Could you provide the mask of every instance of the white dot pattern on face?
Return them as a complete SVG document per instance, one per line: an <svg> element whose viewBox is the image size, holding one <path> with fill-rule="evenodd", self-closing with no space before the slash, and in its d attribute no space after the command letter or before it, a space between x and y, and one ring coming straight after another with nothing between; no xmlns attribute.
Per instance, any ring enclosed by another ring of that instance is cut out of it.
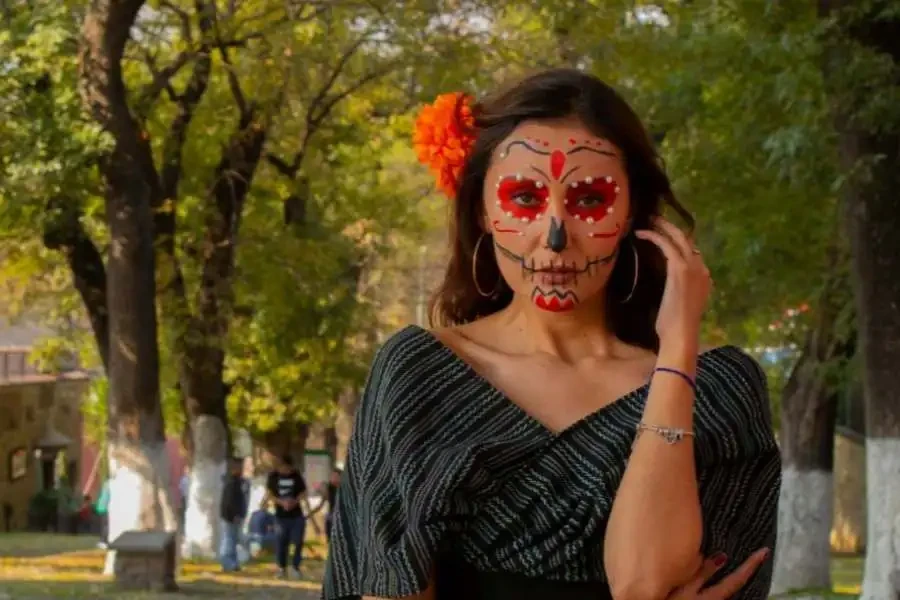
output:
<svg viewBox="0 0 900 600"><path fill-rule="evenodd" d="M505 217L527 224L541 220L545 214L542 212L537 213L533 218L525 217L517 218L510 212L505 212ZM587 223L592 225L597 223L595 217L587 217L583 219L581 215L575 214L574 219L580 221L584 220ZM584 184L591 185L596 179L592 176L588 176L583 179ZM503 180L510 176L506 175L499 176L496 188L500 190ZM520 182L524 180L524 175L521 173L517 173L512 176L516 181ZM605 182L610 183L614 182L612 176L607 175L601 177ZM535 187L541 189L545 187L545 183L541 181L535 181ZM569 184L570 188L577 189L581 181L574 181ZM615 209L611 206L606 209L606 213L612 215ZM621 193L621 189L618 185L613 189L616 194ZM568 198L563 198L564 206L569 204ZM501 204L500 200L496 200L495 205L499 207ZM519 231L517 235L524 236L524 232Z"/></svg>

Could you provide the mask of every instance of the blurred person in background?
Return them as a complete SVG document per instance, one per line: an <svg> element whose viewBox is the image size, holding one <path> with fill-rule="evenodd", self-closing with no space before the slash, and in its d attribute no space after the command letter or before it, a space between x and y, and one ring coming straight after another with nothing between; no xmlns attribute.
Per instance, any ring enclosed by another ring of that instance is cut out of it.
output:
<svg viewBox="0 0 900 600"><path fill-rule="evenodd" d="M295 469L291 455L284 455L279 461L277 468L267 476L267 494L264 505L272 502L275 506L275 513L277 540L276 545L276 558L279 578L288 578L288 558L292 545L294 549L290 575L298 579L302 576L301 571L302 557L307 515L309 511L306 500L307 488L304 477Z"/></svg>

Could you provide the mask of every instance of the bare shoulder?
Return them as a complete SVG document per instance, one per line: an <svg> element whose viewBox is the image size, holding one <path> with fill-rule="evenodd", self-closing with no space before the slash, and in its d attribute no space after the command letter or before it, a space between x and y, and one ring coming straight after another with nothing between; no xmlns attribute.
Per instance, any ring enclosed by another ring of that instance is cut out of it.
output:
<svg viewBox="0 0 900 600"><path fill-rule="evenodd" d="M450 347L455 349L474 345L489 348L495 347L491 340L496 341L500 333L500 329L492 317L487 317L463 324L432 329L430 332L438 339Z"/></svg>

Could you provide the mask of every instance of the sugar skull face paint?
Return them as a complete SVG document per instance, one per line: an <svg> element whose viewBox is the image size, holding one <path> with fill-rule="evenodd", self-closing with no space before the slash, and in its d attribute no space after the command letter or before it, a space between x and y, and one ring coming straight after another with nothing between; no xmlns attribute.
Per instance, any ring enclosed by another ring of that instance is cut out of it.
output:
<svg viewBox="0 0 900 600"><path fill-rule="evenodd" d="M574 120L524 122L498 147L487 174L484 191L486 229L492 233L498 262L503 278L520 298L526 298L537 308L551 312L564 312L577 309L583 302L597 296L604 288L617 255L621 240L628 229L629 204L627 178L620 150L608 141L595 135Z"/></svg>

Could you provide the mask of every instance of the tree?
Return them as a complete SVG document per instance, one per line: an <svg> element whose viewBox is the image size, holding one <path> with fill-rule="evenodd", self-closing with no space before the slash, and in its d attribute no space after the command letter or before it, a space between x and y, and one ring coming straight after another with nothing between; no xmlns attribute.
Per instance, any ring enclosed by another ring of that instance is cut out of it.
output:
<svg viewBox="0 0 900 600"><path fill-rule="evenodd" d="M364 10L356 3L290 3L263 1L222 8L214 3L195 3L194 10L162 4L158 20L147 20L150 31L162 30L179 45L201 47L183 91L168 92L168 101L174 104L174 117L167 118L166 97L156 114L162 142L162 178L156 241L164 258L162 295L173 334L173 346L193 440L193 472L184 549L187 554L210 554L215 551L216 507L227 444L226 401L231 389L225 379L235 309L246 314L272 306L254 290L240 298L237 276L252 280L251 269L272 276L268 280L309 287L291 271L275 273L258 267L274 255L304 262L303 249L327 246L341 256L340 228L348 224L332 217L336 206L349 203L347 197L336 197L335 189L345 189L351 196L368 196L342 182L358 180L350 169L363 167L357 150L341 171L330 169L346 151L345 144L354 131L368 131L375 141L357 139L362 146L379 143L376 129L363 127L364 120L382 119L409 104L408 80L419 76L425 65L417 51L421 44L462 46L451 38L458 29L433 22L445 7L424 2L402 6L374 3ZM291 429L322 412L287 399L310 398L296 389L309 380L289 381L287 375L318 365L319 374L331 372L334 348L316 343L324 337L341 349L345 342L317 331L320 338L307 347L328 349L315 357L328 360L319 363L294 348L279 354L286 342L259 349L256 356L268 356L262 372L252 374L253 387L275 394L267 399L277 413L286 405L294 406L283 425ZM285 298L289 323L322 321L316 314L341 301L334 298L309 306ZM167 77L177 70L182 54L166 48L148 64L150 86L162 74ZM211 138L222 144L222 153L196 152L193 157L220 157L188 170L185 158L192 148L208 148ZM238 237L265 245L253 265L241 264ZM351 252L337 270L341 281L352 281L358 260ZM234 111L232 134L221 136L222 106ZM361 95L367 98L352 112L346 105ZM255 324L276 322L270 309ZM288 342L293 329L278 328L276 333ZM377 164L371 180L360 185L379 186ZM205 128L208 137L187 134ZM284 226L284 234L273 235L272 230ZM329 389L318 386L316 399ZM318 201L317 196L331 196L331 202ZM379 214L379 221L387 222L389 215Z"/></svg>
<svg viewBox="0 0 900 600"><path fill-rule="evenodd" d="M359 165L346 145L350 133L365 131L377 141L379 127L408 108L424 82L453 73L421 55L422 46L449 56L448 48L477 57L465 31L469 6L426 2L403 5L371 3L363 12L355 3L289 3L260 1L225 5L199 0L195 2L159 2L137 6L132 24L135 38L126 44L127 30L107 34L124 36L115 90L138 136L127 149L133 155L132 184L149 194L164 348L173 363L163 370L166 397L178 396L186 413L187 436L194 451L194 488L185 547L189 554L215 552L216 497L228 444L226 401L229 389L224 379L227 346L235 309L253 312L255 290L244 300L235 296L239 234L270 247L254 256L273 256L266 230L282 224L296 238L313 237L317 228L331 235L354 220L349 211L323 228L310 220L327 218L334 208L314 197L326 189L334 201L334 182L315 177L338 156L345 172L328 171L333 178L379 187L378 168L368 180L355 178L350 170ZM109 354L105 211L99 200L104 182L95 169L98 159L125 144L121 131L97 127L84 115L74 94L77 78L72 42L85 5L77 1L53 10L46 6L14 5L21 28L15 47L26 60L15 64L17 100L5 170L14 175L3 196L29 199L17 207L4 204L4 218L16 225L9 237L22 239L42 230L44 243L65 256L94 328L100 356ZM343 105L365 92L367 98L348 112ZM342 270L359 271L351 254ZM278 215L266 224L253 217L262 214ZM61 66L48 75L39 63ZM266 181L256 186L259 168L265 169ZM369 196L342 185L348 196ZM45 20L55 28L29 30ZM242 232L246 222L255 223L257 231ZM357 135L357 142L366 148L371 142Z"/></svg>
<svg viewBox="0 0 900 600"><path fill-rule="evenodd" d="M110 511L109 528L111 540L128 529L177 529L169 490L168 460L159 391L153 223L153 191L146 182L145 171L153 167L151 148L129 106L122 74L122 61L130 30L142 5L142 0L121 1L97 0L90 5L83 22L80 67L83 100L94 118L113 139L112 149L100 158L99 169L104 184L105 210L112 250L107 257L106 272L109 347L108 351L110 491L115 510ZM162 584L174 587L174 580Z"/></svg>
<svg viewBox="0 0 900 600"><path fill-rule="evenodd" d="M897 365L900 360L900 279L887 274L900 272L900 217L897 195L900 185L900 112L897 101L900 96L900 3L893 1L846 2L838 0L819 0L818 7L829 36L824 70L828 84L839 142L841 164L848 177L842 187L843 214L851 244L854 293L858 318L860 352L863 357L863 382L866 406L868 522L867 549L862 599L885 600L900 597L900 403L897 399L900 377Z"/></svg>

